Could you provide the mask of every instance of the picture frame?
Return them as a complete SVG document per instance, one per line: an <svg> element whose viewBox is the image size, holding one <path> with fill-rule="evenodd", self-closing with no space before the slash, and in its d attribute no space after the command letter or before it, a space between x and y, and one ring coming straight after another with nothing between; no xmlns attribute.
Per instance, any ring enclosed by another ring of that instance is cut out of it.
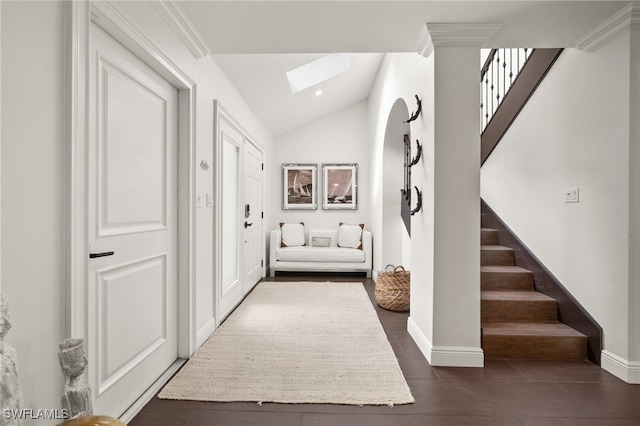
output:
<svg viewBox="0 0 640 426"><path fill-rule="evenodd" d="M357 171L358 167L357 163L349 163L347 164L322 164L323 176L323 199L322 208L328 210L336 209L345 210L356 210L358 198L357 193Z"/></svg>
<svg viewBox="0 0 640 426"><path fill-rule="evenodd" d="M282 165L283 187L282 200L282 210L295 209L308 209L313 210L317 209L317 164L296 164L288 163Z"/></svg>

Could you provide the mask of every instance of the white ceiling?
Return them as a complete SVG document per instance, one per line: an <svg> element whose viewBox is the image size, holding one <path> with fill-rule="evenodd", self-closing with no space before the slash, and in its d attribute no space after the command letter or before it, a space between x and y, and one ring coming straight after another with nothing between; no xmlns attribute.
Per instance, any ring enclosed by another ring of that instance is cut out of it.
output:
<svg viewBox="0 0 640 426"><path fill-rule="evenodd" d="M214 59L258 117L263 121L270 132L275 136L367 98L376 76L383 54L379 53L359 53L352 56L350 71L330 79L314 87L292 94L285 73L290 70L319 58L323 54L269 54L215 55ZM315 95L316 89L322 89L322 96Z"/></svg>
<svg viewBox="0 0 640 426"><path fill-rule="evenodd" d="M225 1L210 0L206 1L177 1L185 14L206 42L214 59L269 131L275 136L367 98L383 56L383 52L413 52L426 23L502 23L502 28L489 42L487 47L571 47L579 38L629 3L616 1L382 1L315 1L309 0L269 1ZM330 53L364 53L353 56L351 71L328 81L322 86L323 96L315 97L315 87L292 95L285 76L285 72Z"/></svg>

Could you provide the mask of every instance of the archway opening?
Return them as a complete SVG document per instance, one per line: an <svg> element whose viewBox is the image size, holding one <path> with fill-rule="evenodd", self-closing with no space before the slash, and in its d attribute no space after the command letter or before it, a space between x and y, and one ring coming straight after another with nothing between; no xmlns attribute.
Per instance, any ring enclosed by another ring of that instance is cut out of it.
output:
<svg viewBox="0 0 640 426"><path fill-rule="evenodd" d="M403 99L397 99L389 114L385 133L383 153L383 201L382 205L383 211L382 234L382 267L389 264L402 265L408 270L410 269L410 236L404 225L401 215L402 190L404 186L404 168L405 158L404 143L405 135L411 136L409 124L405 122L409 116L408 106Z"/></svg>

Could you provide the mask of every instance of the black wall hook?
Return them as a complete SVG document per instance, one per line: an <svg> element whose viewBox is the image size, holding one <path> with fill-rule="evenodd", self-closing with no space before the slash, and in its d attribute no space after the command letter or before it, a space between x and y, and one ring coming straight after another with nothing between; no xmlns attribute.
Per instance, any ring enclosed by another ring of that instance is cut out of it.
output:
<svg viewBox="0 0 640 426"><path fill-rule="evenodd" d="M417 119L421 112L421 101L418 96L419 95L415 95L415 96L417 103L418 106L416 112L411 115L410 118L404 123L409 123Z"/></svg>
<svg viewBox="0 0 640 426"><path fill-rule="evenodd" d="M422 154L422 147L418 140L416 140L417 148L417 152L416 157L414 157L408 166L409 167L411 167L417 164L421 158Z"/></svg>
<svg viewBox="0 0 640 426"><path fill-rule="evenodd" d="M416 207L410 211L410 215L414 216L413 215L421 210L422 204L422 192L416 187L418 186L414 186L415 190L416 189L418 197L417 200Z"/></svg>

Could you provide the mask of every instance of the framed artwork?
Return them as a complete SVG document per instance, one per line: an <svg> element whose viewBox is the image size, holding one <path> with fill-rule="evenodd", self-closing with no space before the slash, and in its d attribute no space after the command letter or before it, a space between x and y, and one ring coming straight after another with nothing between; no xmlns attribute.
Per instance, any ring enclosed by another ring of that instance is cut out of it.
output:
<svg viewBox="0 0 640 426"><path fill-rule="evenodd" d="M317 209L317 164L282 164L283 180L283 200L282 209Z"/></svg>
<svg viewBox="0 0 640 426"><path fill-rule="evenodd" d="M323 164L323 203L322 205L323 209L357 209L357 164Z"/></svg>

